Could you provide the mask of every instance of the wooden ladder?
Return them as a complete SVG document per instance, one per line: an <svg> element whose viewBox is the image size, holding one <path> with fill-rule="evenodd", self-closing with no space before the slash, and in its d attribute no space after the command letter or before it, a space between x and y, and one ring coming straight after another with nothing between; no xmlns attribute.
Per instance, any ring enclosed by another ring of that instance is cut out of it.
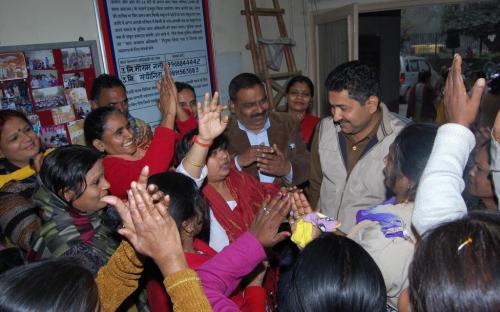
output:
<svg viewBox="0 0 500 312"><path fill-rule="evenodd" d="M276 17L280 38L288 39L288 35L283 16L285 10L280 7L278 0L273 0L273 8L261 8L256 6L256 0L244 0L244 9L240 14L245 15L249 41L249 47L251 54L255 72L266 84L266 90L270 103L271 108L276 107L284 96L286 83L290 77L301 74L301 71L297 70L292 49L290 45L284 45L283 50L287 66L287 72L276 72L270 73L266 56L266 45L261 42L262 36L261 27L259 17L264 16L272 16ZM273 96L273 90L277 92ZM277 81L284 81L282 84Z"/></svg>

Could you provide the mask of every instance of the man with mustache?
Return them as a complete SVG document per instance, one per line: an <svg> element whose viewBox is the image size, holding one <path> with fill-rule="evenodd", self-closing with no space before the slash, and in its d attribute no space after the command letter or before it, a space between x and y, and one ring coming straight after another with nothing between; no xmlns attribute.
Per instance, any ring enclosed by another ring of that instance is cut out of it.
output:
<svg viewBox="0 0 500 312"><path fill-rule="evenodd" d="M309 155L300 132L300 124L291 117L283 113L272 112L269 103L262 80L254 74L248 73L242 73L233 78L229 85L230 106L232 114L226 132L229 143L228 151L234 158L234 162L238 170L247 172L253 175L262 182L271 183L278 183L284 185L296 185L307 181L309 174Z"/></svg>
<svg viewBox="0 0 500 312"><path fill-rule="evenodd" d="M313 139L311 150L311 172L309 189L307 193L312 206L329 216L338 219L342 225L340 229L347 234L355 224L358 210L376 206L386 199L383 170L385 166L384 160L389 151L389 147L401 129L405 127L407 120L403 117L390 112L380 100L380 90L378 74L366 65L357 60L339 65L328 76L325 83L332 116L322 119Z"/></svg>

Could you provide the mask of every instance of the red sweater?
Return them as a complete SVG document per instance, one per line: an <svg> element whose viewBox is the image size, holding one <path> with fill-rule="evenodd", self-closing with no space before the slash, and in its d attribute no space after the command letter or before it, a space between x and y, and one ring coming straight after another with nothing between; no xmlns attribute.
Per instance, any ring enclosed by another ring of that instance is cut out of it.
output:
<svg viewBox="0 0 500 312"><path fill-rule="evenodd" d="M181 121L177 119L175 120L175 124L179 132L179 139L180 139L186 134L192 130L198 127L198 123L196 119L195 119L190 111L186 110L185 111L189 116L187 120L183 121Z"/></svg>
<svg viewBox="0 0 500 312"><path fill-rule="evenodd" d="M250 286L242 290L236 290L231 296L231 298L243 312L265 312L266 300L266 294L264 288L257 286ZM166 292L164 287L160 280L153 279L147 282L148 304L152 312L168 312L173 311L169 296ZM195 239L193 243L193 247L198 253L185 252L186 261L190 269L195 270L208 260L215 256L218 253L201 240Z"/></svg>
<svg viewBox="0 0 500 312"><path fill-rule="evenodd" d="M300 126L301 126L301 133L306 144L307 145L309 144L316 125L320 122L321 119L317 117L310 114L306 114L303 119Z"/></svg>
<svg viewBox="0 0 500 312"><path fill-rule="evenodd" d="M127 198L126 192L130 187L131 182L137 180L143 167L149 165L149 174L152 175L166 171L173 157L176 134L173 130L162 127L157 127L150 145L143 158L139 160L134 161L122 159L118 157L109 156L104 158L103 163L105 177L110 184L110 193L120 198Z"/></svg>

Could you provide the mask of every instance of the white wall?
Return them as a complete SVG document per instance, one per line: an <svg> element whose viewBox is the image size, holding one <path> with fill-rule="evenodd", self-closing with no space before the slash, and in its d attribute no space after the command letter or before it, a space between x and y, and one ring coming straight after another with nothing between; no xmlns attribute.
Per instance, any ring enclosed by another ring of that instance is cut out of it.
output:
<svg viewBox="0 0 500 312"><path fill-rule="evenodd" d="M94 40L98 41L97 27L92 0L0 0L0 46L21 45L45 43L77 41L80 36L87 40Z"/></svg>

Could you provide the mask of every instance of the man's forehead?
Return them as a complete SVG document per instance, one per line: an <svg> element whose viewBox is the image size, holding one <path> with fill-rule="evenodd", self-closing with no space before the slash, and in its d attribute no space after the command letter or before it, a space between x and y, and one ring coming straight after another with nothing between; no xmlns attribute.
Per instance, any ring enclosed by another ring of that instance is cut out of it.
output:
<svg viewBox="0 0 500 312"><path fill-rule="evenodd" d="M340 90L332 90L328 91L328 95L331 97L332 96L338 96L349 97L349 91L347 89L344 89Z"/></svg>
<svg viewBox="0 0 500 312"><path fill-rule="evenodd" d="M126 92L122 87L118 86L113 86L115 87L107 88L101 88L100 92L99 93L99 97L116 97L120 96L125 97L127 96Z"/></svg>
<svg viewBox="0 0 500 312"><path fill-rule="evenodd" d="M349 95L349 92L346 90L342 90L338 91L334 90L328 92L328 98L329 102L331 105L335 105L348 104L349 100L352 100Z"/></svg>
<svg viewBox="0 0 500 312"><path fill-rule="evenodd" d="M266 94L263 86L259 84L258 84L248 88L241 88L236 94L236 104L241 103L251 102L255 102L260 101L266 98ZM257 95L260 90L261 92L260 97L256 98ZM247 96L249 96L252 95L251 99ZM248 97L243 98L244 96L245 95ZM251 93L247 91L251 91L253 93Z"/></svg>

